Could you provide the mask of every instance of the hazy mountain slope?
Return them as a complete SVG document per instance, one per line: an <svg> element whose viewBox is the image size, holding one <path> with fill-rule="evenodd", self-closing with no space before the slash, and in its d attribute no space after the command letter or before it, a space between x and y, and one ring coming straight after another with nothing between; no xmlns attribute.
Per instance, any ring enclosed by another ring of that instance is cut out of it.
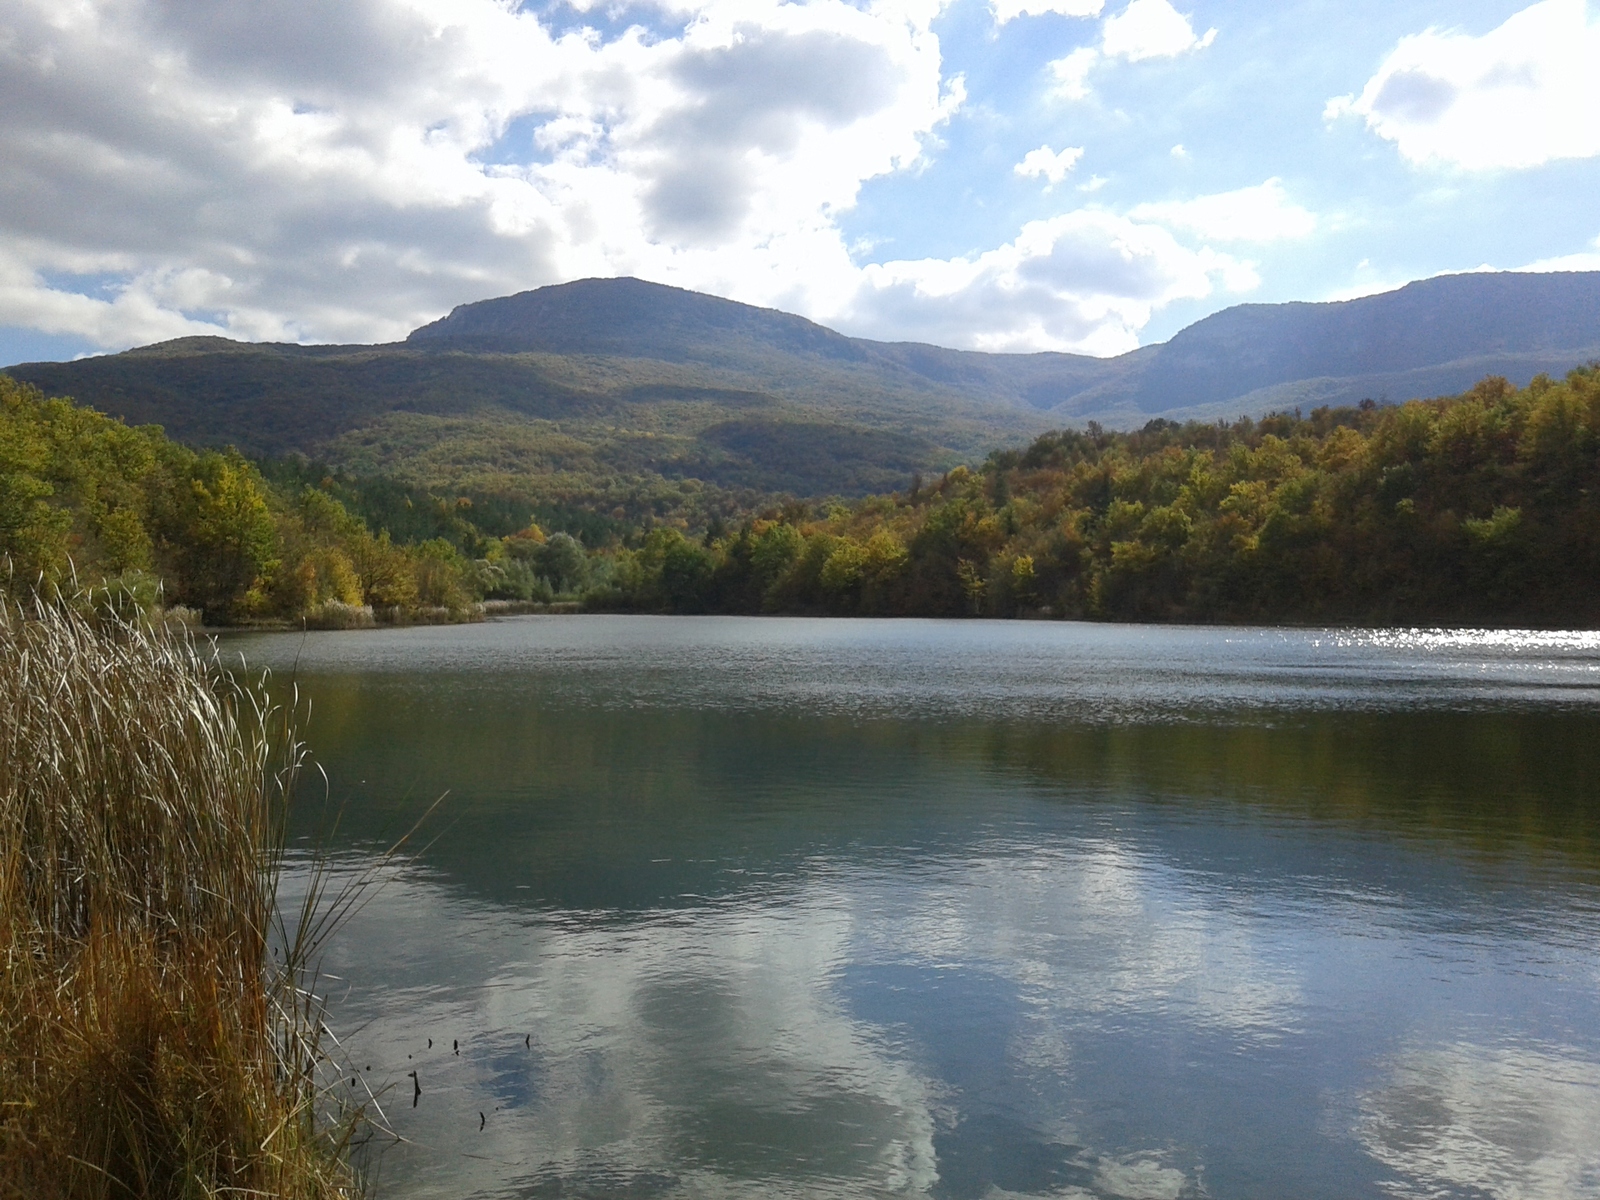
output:
<svg viewBox="0 0 1600 1200"><path fill-rule="evenodd" d="M1344 380L1342 385L1312 389L1328 403L1386 394L1394 401L1458 391L1486 373L1505 374L1521 385L1541 370L1563 372L1600 352L1600 273L1482 274L1441 277L1412 283L1396 291L1343 302L1317 304L1241 305L1210 316L1184 329L1120 377L1098 383L1057 405L1062 414L1101 411L1167 415L1174 410L1197 411L1221 404L1229 417L1240 415L1239 399L1261 393L1253 404L1282 404L1273 388L1313 381Z"/></svg>
<svg viewBox="0 0 1600 1200"><path fill-rule="evenodd" d="M1244 414L1302 411L1306 413L1319 406L1353 406L1368 398L1382 404L1460 394L1487 376L1503 376L1522 386L1541 373L1560 379L1574 367L1600 360L1600 344L1586 349L1528 354L1499 353L1461 359L1454 362L1409 370L1349 377L1320 377L1269 385L1239 397L1168 410L1159 415L1175 420L1232 420ZM1103 423L1120 427L1135 427L1150 419L1145 413L1126 412L1121 419Z"/></svg>
<svg viewBox="0 0 1600 1200"><path fill-rule="evenodd" d="M387 346L319 347L238 343L219 338L193 338L159 344L126 353L57 364L31 364L9 372L54 394L66 394L134 424L159 423L178 440L200 444L232 443L249 452L269 454L311 449L386 412L460 413L492 404L537 417L590 414L604 408L603 399L496 356L428 355Z"/></svg>
<svg viewBox="0 0 1600 1200"><path fill-rule="evenodd" d="M537 352L568 355L619 356L734 366L761 366L772 353L853 362L871 361L870 347L798 316L632 278L581 280L456 307L448 316L411 332L407 346L512 353Z"/></svg>
<svg viewBox="0 0 1600 1200"><path fill-rule="evenodd" d="M751 372L799 394L832 377L924 398L957 396L982 410L1015 405L1045 410L1080 390L1123 375L1139 353L1112 360L1069 354L996 355L914 343L886 343L850 338L797 316L635 279L591 279L459 306L444 318L412 332L406 346L479 352L623 356Z"/></svg>
<svg viewBox="0 0 1600 1200"><path fill-rule="evenodd" d="M36 363L10 368L13 375L135 423L160 423L176 438L199 444L233 443L259 455L298 451L354 465L489 483L561 475L566 494L603 475L611 492L630 481L701 479L724 486L820 494L897 487L909 473L1022 441L1041 430L1094 419L1112 427L1138 427L1154 416L1213 418L1324 404L1458 393L1486 374L1504 374L1520 385L1540 371L1558 374L1600 355L1600 273L1450 275L1344 303L1237 306L1206 318L1163 343L1109 359L1054 353L1003 355L850 338L797 316L632 279L585 280L461 306L394 345L301 347L191 338L71 363Z"/></svg>
<svg viewBox="0 0 1600 1200"><path fill-rule="evenodd" d="M799 317L635 280L586 280L459 307L444 319L413 332L406 345L569 354L621 354L768 374L806 364L802 374L837 372L919 397L958 392L978 407L1018 405L1123 425L1174 412L1238 415L1237 404L1248 397L1251 407L1301 395L1359 398L1387 394L1396 400L1457 390L1464 371L1522 376L1567 369L1600 352L1600 273L1482 273L1425 279L1392 292L1342 302L1237 305L1187 327L1168 342L1109 359L1054 353L1001 355L848 338Z"/></svg>
<svg viewBox="0 0 1600 1200"><path fill-rule="evenodd" d="M252 454L306 453L351 468L409 475L431 485L526 491L532 476L570 500L592 479L607 495L633 484L658 489L661 480L698 479L730 488L821 494L857 494L903 486L910 475L1039 431L1049 423L1045 415L1008 403L999 420L983 417L959 394L898 390L872 374L841 375L780 359L763 373L637 358L412 349L406 346L299 347L199 338L165 343L118 355L17 368L12 373L54 394L65 394L136 424L161 423L174 438L198 445L234 444Z"/></svg>

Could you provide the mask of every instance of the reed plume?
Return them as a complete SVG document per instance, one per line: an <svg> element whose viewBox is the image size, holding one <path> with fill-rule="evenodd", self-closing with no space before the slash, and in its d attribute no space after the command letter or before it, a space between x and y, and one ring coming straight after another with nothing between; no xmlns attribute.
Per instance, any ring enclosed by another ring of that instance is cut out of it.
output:
<svg viewBox="0 0 1600 1200"><path fill-rule="evenodd" d="M352 1195L356 1185L345 1156L354 1122L334 1113L319 1082L325 1059L321 1005L305 981L315 946L305 919L285 930L276 907L287 803L304 753L288 710L270 704L263 683L240 682L184 633L39 601L24 608L0 599L0 1196L48 1200L262 1196L315 1200Z"/></svg>

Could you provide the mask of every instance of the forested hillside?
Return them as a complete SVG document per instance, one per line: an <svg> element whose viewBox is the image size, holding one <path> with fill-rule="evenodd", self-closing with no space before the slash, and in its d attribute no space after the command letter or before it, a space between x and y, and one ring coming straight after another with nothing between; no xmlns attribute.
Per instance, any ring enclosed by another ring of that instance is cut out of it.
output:
<svg viewBox="0 0 1600 1200"><path fill-rule="evenodd" d="M1224 424L1152 422L1138 433L1068 432L1045 435L1023 451L996 453L978 471L958 468L926 487L836 508L813 520L775 513L696 541L663 529L618 556L612 589L595 601L646 610L942 615L1045 615L1119 620L1600 625L1600 366L1518 389L1491 377L1463 396L1384 408L1372 404Z"/></svg>
<svg viewBox="0 0 1600 1200"><path fill-rule="evenodd" d="M17 595L33 590L95 593L97 601L126 612L183 606L218 624L267 617L296 617L343 624L366 605L395 618L445 617L466 612L476 583L472 565L451 541L438 537L401 547L386 533L375 535L328 493L310 486L291 493L270 486L255 465L234 451L194 451L170 441L155 427L135 428L0 376L0 585Z"/></svg>
<svg viewBox="0 0 1600 1200"><path fill-rule="evenodd" d="M0 548L10 565L11 589L76 580L128 605L183 604L218 623L287 618L318 624L466 617L476 600L567 601L598 609L680 612L1072 617L1116 620L1600 625L1600 364L1520 389L1490 377L1462 396L1389 407L1367 404L1223 424L1151 422L1139 432L1063 431L899 490L853 501L760 500L741 512L731 499L637 515L576 509L542 511L494 497L420 491L392 478L329 472L302 459L254 463L233 451L195 451L0 377Z"/></svg>
<svg viewBox="0 0 1600 1200"><path fill-rule="evenodd" d="M1320 406L1453 394L1492 374L1525 383L1542 371L1563 372L1600 354L1600 273L1449 275L1347 302L1239 305L1207 317L1162 343L1110 358L1060 353L998 354L847 337L800 317L634 279L581 280L461 306L398 344L333 346L242 343L214 337L188 338L105 356L13 367L14 377L135 424L158 423L178 442L263 456L303 455L353 475L394 477L411 488L512 500L529 508L601 511L637 525L679 513L694 523L755 505L768 494L857 497L898 488L913 471L937 472L1052 430L1098 420L1109 429L1138 429L1153 418L1214 420Z"/></svg>

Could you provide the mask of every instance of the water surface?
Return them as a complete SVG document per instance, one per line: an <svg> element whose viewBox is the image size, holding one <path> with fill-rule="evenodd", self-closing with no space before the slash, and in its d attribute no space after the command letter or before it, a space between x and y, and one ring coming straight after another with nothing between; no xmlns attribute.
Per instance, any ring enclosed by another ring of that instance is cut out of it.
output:
<svg viewBox="0 0 1600 1200"><path fill-rule="evenodd" d="M444 629L232 637L223 644L312 697L310 737L345 815L334 841L353 870L447 789L431 843L330 948L340 1034L404 1139L376 1158L382 1197L1485 1197L1600 1197L1600 635L1238 630L973 622L552 617Z"/></svg>

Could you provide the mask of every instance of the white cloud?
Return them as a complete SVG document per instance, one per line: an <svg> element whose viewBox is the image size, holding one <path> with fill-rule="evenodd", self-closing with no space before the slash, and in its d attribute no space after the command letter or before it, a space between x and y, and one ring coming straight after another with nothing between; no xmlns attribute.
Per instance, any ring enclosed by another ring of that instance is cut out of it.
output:
<svg viewBox="0 0 1600 1200"><path fill-rule="evenodd" d="M1182 248L1162 226L1087 211L1028 226L1008 245L960 258L860 266L838 223L867 180L922 165L940 127L965 101L962 77L943 75L935 1L687 0L656 6L657 25L612 35L586 29L560 35L536 13L495 0L285 0L270 6L176 0L10 0L0 41L0 162L0 322L80 338L109 349L198 332L276 341L392 340L460 303L584 276L629 274L802 313L855 333L887 332L968 347L1126 350L1152 311L1176 298L1250 285L1250 268L1212 250ZM1022 166L1053 182L1066 176L1080 152L1071 148ZM1067 55L1057 79L1080 87L1099 50Z"/></svg>
<svg viewBox="0 0 1600 1200"><path fill-rule="evenodd" d="M1212 29L1197 37L1189 18L1177 11L1168 0L1132 0L1122 13L1106 19L1103 26L1103 53L1109 57L1120 57L1132 61L1163 57L1173 57L1193 50L1204 49L1214 41L1218 30Z"/></svg>
<svg viewBox="0 0 1600 1200"><path fill-rule="evenodd" d="M1085 100L1091 93L1088 76L1102 58L1120 58L1130 61L1176 56L1208 47L1215 39L1218 30L1213 28L1201 37L1196 35L1189 18L1180 13L1166 0L1132 0L1123 12L1104 19L1100 46L1080 47L1049 63L1048 69L1053 79L1051 95L1068 100Z"/></svg>
<svg viewBox="0 0 1600 1200"><path fill-rule="evenodd" d="M1363 118L1371 131L1396 144L1403 157L1416 162L1449 164L1473 170L1533 167L1556 159L1600 156L1600 23L1589 22L1585 0L1542 0L1480 37L1432 28L1401 40L1359 95L1330 99L1324 114L1330 121L1349 114Z"/></svg>
<svg viewBox="0 0 1600 1200"><path fill-rule="evenodd" d="M912 4L862 10L843 0L703 0L673 32L556 35L535 15L492 0L289 0L273 6L217 5L199 0L88 0L65 9L51 0L15 0L0 47L0 159L8 164L0 220L7 258L0 276L0 319L117 346L194 331L322 340L392 338L460 302L583 275L633 273L767 303L814 307L853 290L856 276L834 222L866 180L917 163L930 133L961 103L960 79L943 80L938 42ZM111 287L86 296L70 281L77 276L111 277Z"/></svg>
<svg viewBox="0 0 1600 1200"><path fill-rule="evenodd" d="M26 257L0 245L0 324L20 325L48 334L77 335L100 345L126 344L127 339L149 342L184 336L227 333L226 328L201 320L193 320L161 304L160 294L169 281L153 275L136 286L123 287L109 299L79 291L44 286L37 273L29 267Z"/></svg>
<svg viewBox="0 0 1600 1200"><path fill-rule="evenodd" d="M1600 236L1589 242L1591 248L1568 254L1547 257L1520 265L1507 266L1485 263L1459 270L1439 272L1427 278L1459 274L1492 273L1506 270L1528 273L1584 272L1600 271ZM1328 292L1322 300L1348 300L1395 290L1413 281L1409 276L1378 277L1373 275L1370 262L1363 260L1355 268L1357 279L1348 285Z"/></svg>
<svg viewBox="0 0 1600 1200"><path fill-rule="evenodd" d="M1131 210L1130 217L1152 221L1194 232L1211 241L1236 242L1265 242L1306 237L1314 231L1317 218L1310 211L1290 201L1280 179L1271 178L1259 185L1177 201L1143 203Z"/></svg>
<svg viewBox="0 0 1600 1200"><path fill-rule="evenodd" d="M998 24L1004 24L1021 16L1054 14L1082 18L1099 16L1104 6L1104 0L990 0L995 20Z"/></svg>
<svg viewBox="0 0 1600 1200"><path fill-rule="evenodd" d="M1086 99L1090 93L1088 74L1100 59L1099 51L1092 47L1081 47L1049 63L1048 68L1054 80L1052 93L1069 101Z"/></svg>
<svg viewBox="0 0 1600 1200"><path fill-rule="evenodd" d="M1600 271L1600 237L1596 237L1591 243L1592 249L1571 254L1546 258L1515 269L1522 271L1536 272Z"/></svg>
<svg viewBox="0 0 1600 1200"><path fill-rule="evenodd" d="M1180 245L1167 229L1093 208L1027 224L1014 242L971 258L890 262L865 268L863 283L848 314L850 326L869 336L891 339L918 338L989 351L1065 350L1098 354L1119 353L1137 347L1138 333L1155 310L1176 300L1210 296L1218 284L1228 291L1246 291L1260 282L1248 265L1206 247L1196 251Z"/></svg>
<svg viewBox="0 0 1600 1200"><path fill-rule="evenodd" d="M1076 165L1084 153L1084 149L1080 147L1070 147L1056 152L1047 144L1027 153L1021 162L1014 166L1013 171L1017 176L1026 178L1030 177L1047 179L1051 186L1060 183Z"/></svg>

